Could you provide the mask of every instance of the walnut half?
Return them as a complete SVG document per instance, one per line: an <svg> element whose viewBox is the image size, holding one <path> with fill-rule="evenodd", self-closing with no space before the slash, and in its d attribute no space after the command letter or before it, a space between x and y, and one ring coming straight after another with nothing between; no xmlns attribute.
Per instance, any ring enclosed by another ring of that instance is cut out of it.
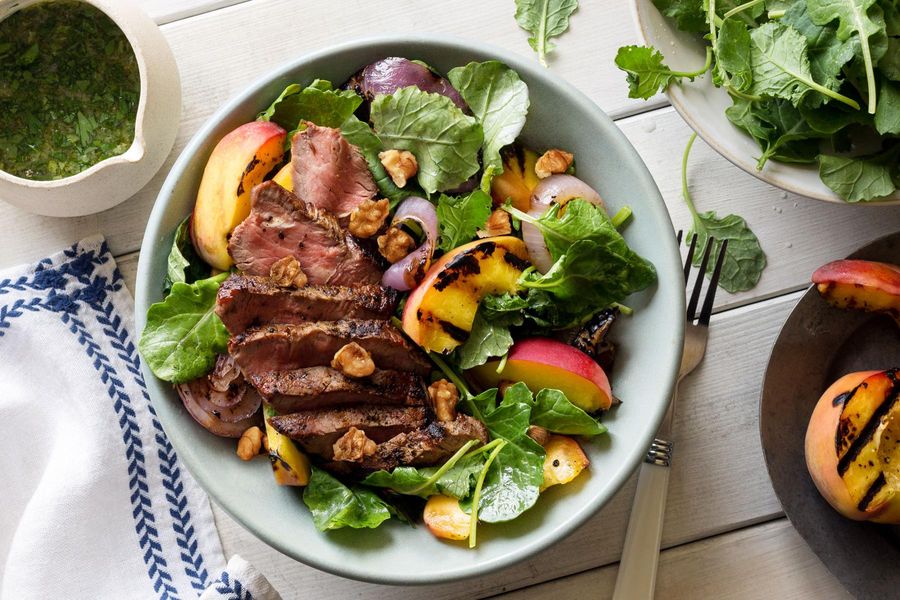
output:
<svg viewBox="0 0 900 600"><path fill-rule="evenodd" d="M259 427L253 426L244 431L238 442L236 453L241 460L247 461L251 460L258 455L263 444L263 434Z"/></svg>
<svg viewBox="0 0 900 600"><path fill-rule="evenodd" d="M537 161L535 165L535 174L541 179L548 177L552 174L558 174L565 173L573 162L573 154L564 151L559 149L552 149L545 152Z"/></svg>
<svg viewBox="0 0 900 600"><path fill-rule="evenodd" d="M483 238L506 235L510 234L512 230L511 225L511 221L509 213L502 209L495 209L491 214L486 223L484 229L478 230L476 235L480 238Z"/></svg>
<svg viewBox="0 0 900 600"><path fill-rule="evenodd" d="M331 362L331 366L345 375L352 377L365 377L371 375L376 368L369 352L356 342L350 342L338 350L335 354Z"/></svg>
<svg viewBox="0 0 900 600"><path fill-rule="evenodd" d="M454 384L445 379L441 379L428 386L428 394L431 400L437 420L446 422L456 420L456 407L459 398L459 394L458 390Z"/></svg>
<svg viewBox="0 0 900 600"><path fill-rule="evenodd" d="M367 437L364 431L351 427L346 433L333 444L333 458L337 461L357 462L368 456L372 456L376 452L377 446L375 442Z"/></svg>
<svg viewBox="0 0 900 600"><path fill-rule="evenodd" d="M381 229L389 213L389 202L386 198L379 200L365 200L351 212L348 229L351 234L359 238L370 238Z"/></svg>
<svg viewBox="0 0 900 600"><path fill-rule="evenodd" d="M409 254L415 246L415 240L408 234L398 227L394 226L389 228L386 233L377 238L378 247L380 252L385 259L392 264L398 262Z"/></svg>
<svg viewBox="0 0 900 600"><path fill-rule="evenodd" d="M382 164L396 186L402 189L406 184L408 179L412 177L417 173L418 165L415 155L408 151L402 150L391 149L379 153L379 158Z"/></svg>
<svg viewBox="0 0 900 600"><path fill-rule="evenodd" d="M306 286L308 280L306 275L303 271L300 264L294 256L290 255L282 258L273 263L270 269L270 277L275 284L281 287L290 287L301 288Z"/></svg>

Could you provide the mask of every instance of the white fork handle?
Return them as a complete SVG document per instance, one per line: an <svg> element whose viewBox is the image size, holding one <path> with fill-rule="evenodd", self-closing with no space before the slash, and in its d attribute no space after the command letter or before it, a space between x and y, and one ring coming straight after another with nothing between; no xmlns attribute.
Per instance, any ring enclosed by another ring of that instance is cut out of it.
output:
<svg viewBox="0 0 900 600"><path fill-rule="evenodd" d="M640 469L638 482L627 530L623 553L619 566L613 600L653 600L667 493L670 468L643 462Z"/></svg>

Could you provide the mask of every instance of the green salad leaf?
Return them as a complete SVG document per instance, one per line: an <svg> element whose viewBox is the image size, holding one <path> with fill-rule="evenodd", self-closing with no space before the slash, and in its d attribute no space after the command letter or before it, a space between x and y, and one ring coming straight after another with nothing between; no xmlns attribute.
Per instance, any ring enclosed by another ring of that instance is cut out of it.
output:
<svg viewBox="0 0 900 600"><path fill-rule="evenodd" d="M684 240L687 246L695 232L698 236L694 261L694 266L700 266L703 251L710 237L716 238L710 256L717 256L723 241L728 240L719 281L719 286L731 293L749 290L757 284L767 263L766 257L757 238L742 217L731 214L721 219L712 211L701 213L697 211L689 191L687 181L687 163L691 148L696 138L696 132L691 137L684 151L682 163L682 193L693 219L693 227ZM714 268L715 260L709 260L706 273L710 276Z"/></svg>
<svg viewBox="0 0 900 600"><path fill-rule="evenodd" d="M875 115L874 124L878 132L884 135L891 134L900 134L900 84L885 79L881 82L880 89L880 100Z"/></svg>
<svg viewBox="0 0 900 600"><path fill-rule="evenodd" d="M842 69L859 52L859 42L858 38L842 40L837 36L835 28L828 25L820 25L813 22L809 15L806 1L793 2L786 10L784 16L779 20L782 24L793 27L806 38L812 76L817 81L835 91L840 89Z"/></svg>
<svg viewBox="0 0 900 600"><path fill-rule="evenodd" d="M290 84L267 109L258 115L258 119L275 122L289 132L286 143L289 146L294 133L298 130L302 121L308 121L323 127L338 128L352 115L362 102L362 98L351 90L334 90L331 83L326 80L317 79L305 88L297 84Z"/></svg>
<svg viewBox="0 0 900 600"><path fill-rule="evenodd" d="M437 214L440 231L440 239L439 248L447 252L473 239L478 229L483 228L491 212L492 206L492 200L490 196L479 188L464 196L450 196L443 194L439 197L437 207Z"/></svg>
<svg viewBox="0 0 900 600"><path fill-rule="evenodd" d="M870 158L858 158L824 155L819 156L819 174L823 182L846 201L851 202L865 201L870 198L884 196L892 193L896 190L897 150L900 150L900 146L896 146L894 150L883 155Z"/></svg>
<svg viewBox="0 0 900 600"><path fill-rule="evenodd" d="M210 276L210 268L202 259L196 251L190 238L190 215L180 223L176 230L172 246L167 261L167 271L164 283L164 292L168 293L172 286L176 282L192 283Z"/></svg>
<svg viewBox="0 0 900 600"><path fill-rule="evenodd" d="M703 7L703 0L653 0L653 4L666 16L674 20L680 30L685 31L699 33L706 33L708 30L706 19L706 12Z"/></svg>
<svg viewBox="0 0 900 600"><path fill-rule="evenodd" d="M169 294L163 301L151 305L147 313L147 321L138 345L141 354L153 373L162 380L174 383L183 383L204 375L212 369L218 354L226 352L229 333L214 311L216 295L220 285L230 274L223 273L216 276L189 284L175 281Z"/></svg>
<svg viewBox="0 0 900 600"><path fill-rule="evenodd" d="M537 54L541 65L547 66L546 55L556 47L550 40L562 34L568 29L570 16L578 7L578 0L516 0L516 9L515 18L520 27L531 34L528 40L529 44Z"/></svg>
<svg viewBox="0 0 900 600"><path fill-rule="evenodd" d="M484 134L482 150L484 169L493 168L493 174L502 173L504 166L499 152L503 147L515 141L525 124L529 103L528 88L515 71L497 61L472 62L463 67L456 67L448 72L447 77L453 86L458 91L482 126Z"/></svg>
<svg viewBox="0 0 900 600"><path fill-rule="evenodd" d="M390 489L401 494L418 496L425 499L436 494L444 494L461 500L470 494L475 483L475 478L481 470L484 463L484 448L465 454L478 441L472 440L466 444L441 466L422 468L404 466L395 468L390 472L381 470L371 473L360 482L365 485Z"/></svg>
<svg viewBox="0 0 900 600"><path fill-rule="evenodd" d="M531 412L531 424L543 427L549 431L560 434L594 436L607 432L606 427L596 419L570 401L561 390L551 389L543 389L538 392L534 399L534 405Z"/></svg>
<svg viewBox="0 0 900 600"><path fill-rule="evenodd" d="M424 92L413 86L398 90L393 95L377 95L371 106L371 117L375 132L386 148L408 150L414 154L418 162L418 183L429 194L454 188L464 182L480 169L478 155L484 139L482 127L475 118L465 114L448 98L442 95Z"/></svg>
<svg viewBox="0 0 900 600"><path fill-rule="evenodd" d="M582 199L574 199L566 204L566 210L560 215L560 205L555 205L538 219L512 207L505 207L512 215L537 227L541 232L552 257L555 262L544 275L531 268L525 271L520 279L520 286L546 292L560 302L562 311L585 318L613 303L622 301L631 294L649 287L656 281L656 271L652 264L630 249L603 209Z"/></svg>
<svg viewBox="0 0 900 600"><path fill-rule="evenodd" d="M825 25L837 19L838 23L836 35L839 40L846 40L854 34L858 40L863 59L867 86L868 112L873 115L876 111L877 99L872 50L870 43L871 38L879 34L885 35L885 25L882 11L875 6L875 0L807 0L807 6L811 20L818 25Z"/></svg>
<svg viewBox="0 0 900 600"><path fill-rule="evenodd" d="M476 313L468 339L458 348L459 368L464 369L469 369L483 364L492 358L505 355L513 344L514 340L509 330L509 325L502 322L493 321L485 317L483 308L479 308Z"/></svg>
<svg viewBox="0 0 900 600"><path fill-rule="evenodd" d="M361 486L347 486L324 470L313 466L309 482L303 493L303 500L309 509L316 527L320 531L338 529L346 527L357 528L375 528L392 516L392 508L374 492Z"/></svg>
<svg viewBox="0 0 900 600"><path fill-rule="evenodd" d="M407 197L416 193L416 189L410 181L404 188L397 187L383 166L378 155L384 149L381 141L368 124L364 123L354 116L350 116L340 127L342 135L349 143L357 147L363 155L382 196L390 200L392 207Z"/></svg>
<svg viewBox="0 0 900 600"><path fill-rule="evenodd" d="M745 24L735 19L726 19L723 24L717 39L716 53L718 64L730 74L730 83L737 91L746 91L751 87L753 79L751 60L751 43L750 32Z"/></svg>
<svg viewBox="0 0 900 600"><path fill-rule="evenodd" d="M769 96L788 100L796 106L809 91L813 90L858 109L858 103L814 81L811 71L806 38L794 28L775 22L769 22L755 29L750 33L751 47L752 83L749 90L751 94L759 96Z"/></svg>
<svg viewBox="0 0 900 600"><path fill-rule="evenodd" d="M707 52L707 62L702 69L691 72L674 71L664 64L662 54L653 48L633 45L619 48L615 60L617 67L626 72L626 78L629 88L629 97L634 98L649 99L658 92L663 90L671 83L686 78L692 80L708 70L711 58L711 52Z"/></svg>

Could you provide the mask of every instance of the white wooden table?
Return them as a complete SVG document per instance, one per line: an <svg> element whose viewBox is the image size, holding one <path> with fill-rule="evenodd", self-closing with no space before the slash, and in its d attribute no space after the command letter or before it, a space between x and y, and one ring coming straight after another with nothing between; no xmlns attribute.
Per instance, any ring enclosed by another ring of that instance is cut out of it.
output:
<svg viewBox="0 0 900 600"><path fill-rule="evenodd" d="M744 215L761 240L770 264L756 289L735 296L720 292L705 363L684 383L676 426L677 451L671 481L657 590L659 598L846 598L850 596L811 552L780 511L765 470L757 430L758 398L767 357L777 332L817 265L843 256L871 239L900 229L900 208L828 205L781 192L745 174L698 141L691 158L691 188L700 209ZM511 0L141 0L171 44L180 69L183 88L183 116L175 148L161 173L132 199L102 214L72 219L39 218L0 203L0 268L39 258L91 233L104 233L130 285L133 281L145 222L169 167L190 137L216 108L261 74L287 60L337 42L378 33L439 32L492 43L531 57L526 34L515 25ZM606 598L612 593L634 487L634 477L615 498L577 533L522 564L475 580L418 588L387 587L355 582L320 572L273 551L215 507L225 553L240 553L262 571L285 598L467 598L503 595L512 598ZM680 197L680 154L691 132L662 96L646 103L628 99L624 78L612 62L618 46L637 42L626 0L584 0L551 60L552 71L574 83L610 114L642 155L661 190L676 228L690 228L690 216Z"/></svg>

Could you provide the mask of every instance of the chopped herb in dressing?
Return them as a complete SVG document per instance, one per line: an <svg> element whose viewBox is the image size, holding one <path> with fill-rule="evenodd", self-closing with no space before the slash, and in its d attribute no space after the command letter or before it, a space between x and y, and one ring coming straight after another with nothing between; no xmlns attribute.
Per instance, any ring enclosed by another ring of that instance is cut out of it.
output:
<svg viewBox="0 0 900 600"><path fill-rule="evenodd" d="M134 53L125 35L102 11L86 3L69 0L41 2L22 9L0 22L0 169L16 176L36 180L52 180L74 175L105 159L125 152L132 144L140 89L139 71Z"/></svg>

